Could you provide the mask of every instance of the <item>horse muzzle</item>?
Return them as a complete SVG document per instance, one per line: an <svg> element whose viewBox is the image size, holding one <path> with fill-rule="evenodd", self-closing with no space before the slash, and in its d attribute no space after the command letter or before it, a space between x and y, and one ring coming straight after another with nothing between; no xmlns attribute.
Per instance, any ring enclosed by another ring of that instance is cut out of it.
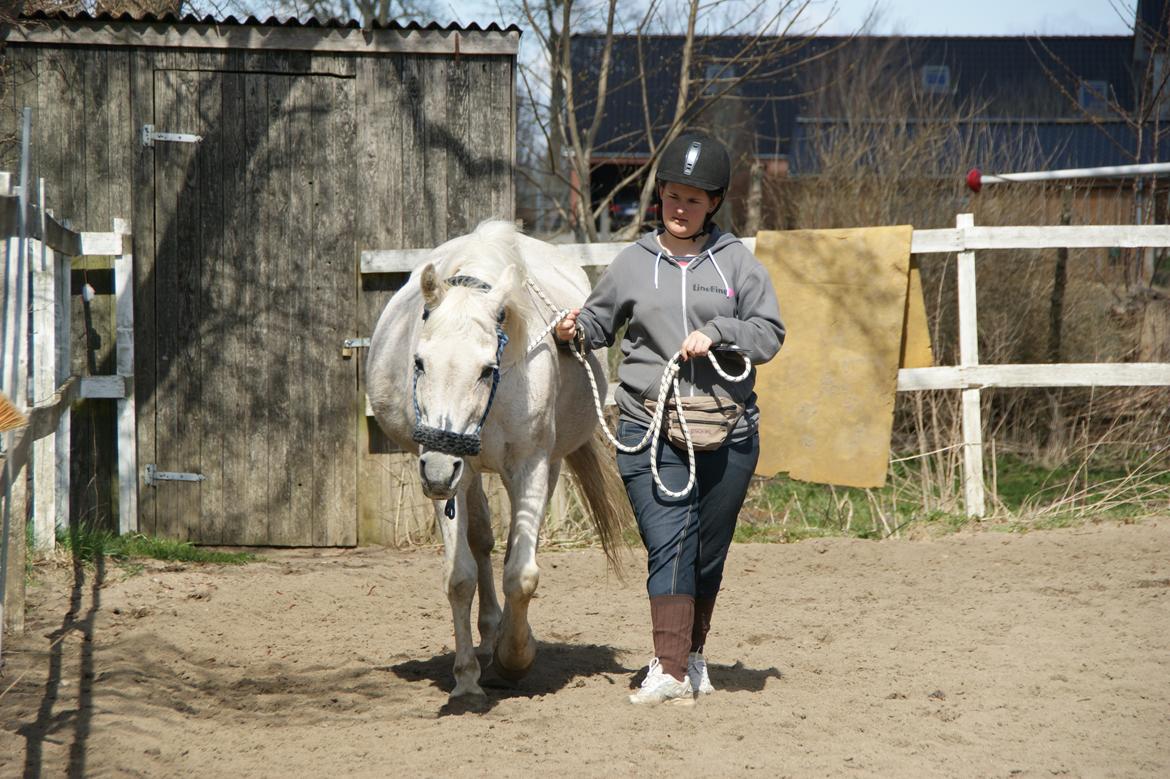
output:
<svg viewBox="0 0 1170 779"><path fill-rule="evenodd" d="M464 462L462 457L435 451L423 451L419 458L419 471L422 490L427 497L434 500L442 500L454 497L464 470Z"/></svg>

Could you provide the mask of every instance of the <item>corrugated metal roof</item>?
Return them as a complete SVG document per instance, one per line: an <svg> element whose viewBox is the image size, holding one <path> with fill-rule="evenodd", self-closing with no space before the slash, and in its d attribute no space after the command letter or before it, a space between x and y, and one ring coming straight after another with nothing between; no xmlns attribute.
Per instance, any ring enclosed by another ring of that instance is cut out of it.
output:
<svg viewBox="0 0 1170 779"><path fill-rule="evenodd" d="M105 12L94 14L86 12L67 13L59 11L38 11L21 15L22 20L142 23L158 23L202 25L286 28L362 29L360 22L356 20L310 18L303 20L293 17L283 19L273 16L263 20L251 15L241 20L232 15L218 17L210 15L200 16L193 14L178 15L173 13L136 15L126 12L116 14ZM365 29L380 30L458 32L521 32L520 26L513 24L503 27L493 21L485 27L473 22L467 25L461 25L453 22L444 26L435 21L424 25L418 22L403 23L392 21L386 24L374 23Z"/></svg>

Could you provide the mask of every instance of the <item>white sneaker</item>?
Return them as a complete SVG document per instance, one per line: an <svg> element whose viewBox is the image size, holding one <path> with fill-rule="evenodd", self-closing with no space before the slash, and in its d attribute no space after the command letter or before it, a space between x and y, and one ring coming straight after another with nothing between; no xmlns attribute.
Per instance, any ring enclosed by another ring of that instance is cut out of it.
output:
<svg viewBox="0 0 1170 779"><path fill-rule="evenodd" d="M693 690L700 695L712 694L715 690L710 681L706 662L703 654L699 652L693 652L688 655L688 663L687 674Z"/></svg>
<svg viewBox="0 0 1170 779"><path fill-rule="evenodd" d="M640 689L628 697L632 704L648 704L663 703L675 705L693 705L694 701L691 683L689 678L685 678L681 681L664 672L657 658L653 658L649 665L646 677L642 683Z"/></svg>

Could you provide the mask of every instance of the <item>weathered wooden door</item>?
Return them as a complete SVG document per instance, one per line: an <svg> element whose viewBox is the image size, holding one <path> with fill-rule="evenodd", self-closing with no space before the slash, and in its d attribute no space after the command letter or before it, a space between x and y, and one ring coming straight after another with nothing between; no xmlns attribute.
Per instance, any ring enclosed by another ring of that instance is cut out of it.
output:
<svg viewBox="0 0 1170 779"><path fill-rule="evenodd" d="M154 467L154 485L141 487L141 528L153 534L211 544L336 546L356 544L357 359L342 356L343 340L355 336L357 281L354 230L355 181L354 79L338 76L159 68L153 76L154 132L198 136L202 139L155 137L142 166L153 201L154 224L138 231L138 241L154 248L144 274L140 272L136 336L140 379L152 384L139 413L141 465Z"/></svg>

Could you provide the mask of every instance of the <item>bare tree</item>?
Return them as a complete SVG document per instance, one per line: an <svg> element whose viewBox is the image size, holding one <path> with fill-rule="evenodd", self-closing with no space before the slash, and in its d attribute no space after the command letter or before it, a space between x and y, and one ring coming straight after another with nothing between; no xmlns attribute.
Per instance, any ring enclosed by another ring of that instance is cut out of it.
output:
<svg viewBox="0 0 1170 779"><path fill-rule="evenodd" d="M319 19L358 19L365 28L374 24L385 25L392 21L403 21L411 19L420 19L434 15L434 5L426 0L275 0L274 9L300 18L315 17Z"/></svg>
<svg viewBox="0 0 1170 779"><path fill-rule="evenodd" d="M1095 127L1122 158L1136 164L1160 161L1162 147L1170 137L1170 39L1170 5L1157 4L1157 18L1143 18L1138 9L1114 0L1110 0L1114 11L1124 19L1134 19L1134 67L1132 75L1133 102L1130 106L1121 101L1114 86L1098 81L1086 80L1062 59L1042 37L1034 40L1034 51L1049 80L1064 98L1070 111ZM1156 205L1160 180L1155 176L1135 179L1132 219L1135 224L1149 224L1157 221ZM1149 286L1154 274L1154 251L1134 252L1139 259L1131 264L1129 282L1135 289ZM1109 130L1120 120L1134 142L1127 144Z"/></svg>
<svg viewBox="0 0 1170 779"><path fill-rule="evenodd" d="M180 14L184 8L184 0L25 0L16 4L26 13L40 11L48 13L58 12L65 13L90 13L94 14L105 13L113 15L130 14L136 17L172 14Z"/></svg>
<svg viewBox="0 0 1170 779"><path fill-rule="evenodd" d="M548 190L550 203L581 240L594 241L600 236L597 225L618 192L640 181L638 213L644 213L653 195L653 171L662 148L687 126L715 121L717 111L737 101L744 85L769 79L791 78L807 60L796 54L810 38L792 35L807 14L811 0L784 0L777 5L763 0L735 3L725 0L653 0L638 18L621 17L616 0L590 4L564 0L520 0L519 7L544 54L538 63L523 63L521 75L525 98L537 106L538 134L548 149L542 170L520 171L535 184ZM618 89L638 90L642 121L638 127L606 140L611 147L625 143L632 149L646 146L624 175L600 194L594 192L595 153L610 96ZM648 51L651 36L673 33L670 62L661 61L662 38ZM579 72L580 62L574 58L573 46L588 46L589 72ZM702 33L716 29L726 34L713 42ZM661 79L665 67L674 68L675 78ZM669 83L670 94L655 93ZM628 231L637 231L639 220L635 219ZM660 112L665 99L668 111Z"/></svg>

